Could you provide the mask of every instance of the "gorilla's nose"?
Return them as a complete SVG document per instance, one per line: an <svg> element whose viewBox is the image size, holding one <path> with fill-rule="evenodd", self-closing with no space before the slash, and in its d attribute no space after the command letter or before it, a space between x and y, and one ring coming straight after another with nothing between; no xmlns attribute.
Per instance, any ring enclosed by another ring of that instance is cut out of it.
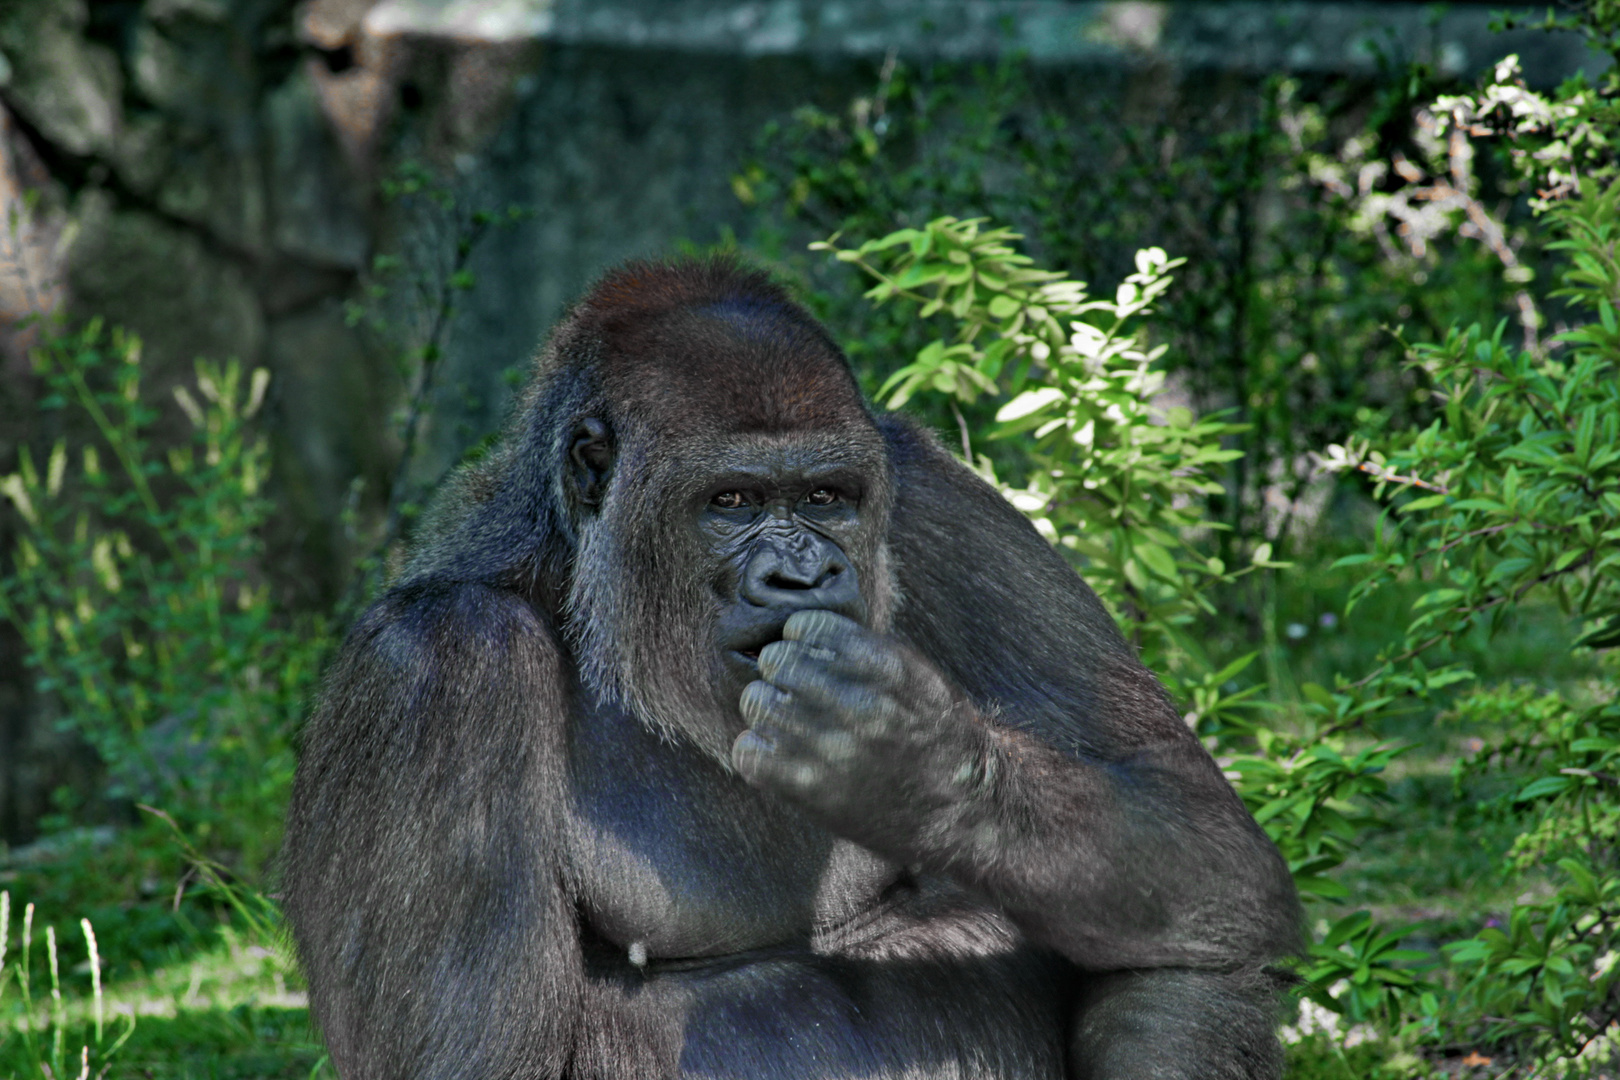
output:
<svg viewBox="0 0 1620 1080"><path fill-rule="evenodd" d="M814 534L802 535L790 539L780 538L764 541L750 560L740 590L744 600L757 606L790 612L808 609L832 610L858 621L864 621L865 609L860 592L856 570L841 548L826 538Z"/></svg>

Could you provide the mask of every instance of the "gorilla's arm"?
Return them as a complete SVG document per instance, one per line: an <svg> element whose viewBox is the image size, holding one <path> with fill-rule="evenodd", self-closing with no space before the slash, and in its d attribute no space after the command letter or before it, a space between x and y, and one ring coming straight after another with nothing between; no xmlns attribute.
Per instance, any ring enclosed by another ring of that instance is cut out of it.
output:
<svg viewBox="0 0 1620 1080"><path fill-rule="evenodd" d="M334 1065L347 1080L412 1076L559 1076L564 1068L583 985L575 922L552 860L558 848L557 793L562 791L564 683L550 630L520 598L475 584L400 588L373 607L351 634L307 730L285 845L284 896L311 988L313 1012L327 1034Z"/></svg>
<svg viewBox="0 0 1620 1080"><path fill-rule="evenodd" d="M1297 902L1286 866L1091 592L1017 511L925 435L901 421L884 424L898 476L891 544L899 563L901 606L893 629L910 649L827 612L802 613L789 622L787 641L768 647L742 704L755 732L745 734L734 755L745 774L803 804L831 827L890 856L956 877L994 900L1030 933L1090 971L1169 967L1226 969L1263 963L1288 952L1297 941Z"/></svg>

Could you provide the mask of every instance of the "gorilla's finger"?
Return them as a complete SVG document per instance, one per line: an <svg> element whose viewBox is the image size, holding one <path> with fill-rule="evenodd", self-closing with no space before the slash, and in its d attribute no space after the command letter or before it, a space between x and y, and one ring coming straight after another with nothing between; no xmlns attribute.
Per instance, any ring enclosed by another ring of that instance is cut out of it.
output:
<svg viewBox="0 0 1620 1080"><path fill-rule="evenodd" d="M760 678L793 696L800 710L822 714L849 708L852 693L868 681L856 672L843 672L823 648L807 648L794 641L779 641L760 655Z"/></svg>
<svg viewBox="0 0 1620 1080"><path fill-rule="evenodd" d="M774 751L774 743L752 727L741 733L734 741L731 751L731 759L733 766L744 779L756 783L768 769L770 756Z"/></svg>
<svg viewBox="0 0 1620 1080"><path fill-rule="evenodd" d="M860 755L861 743L850 730L839 728L832 728L816 732L809 740L814 747L817 757L831 765L837 766L850 762Z"/></svg>
<svg viewBox="0 0 1620 1080"><path fill-rule="evenodd" d="M825 771L815 756L805 752L808 748L803 741L785 732L769 728L757 729L751 728L741 733L733 743L731 755L733 765L744 779L757 786L780 789L794 793L806 792L820 783Z"/></svg>
<svg viewBox="0 0 1620 1080"><path fill-rule="evenodd" d="M812 609L797 612L788 618L783 628L783 639L831 646L843 641L851 634L871 633L858 623L847 617L828 610Z"/></svg>
<svg viewBox="0 0 1620 1080"><path fill-rule="evenodd" d="M791 703L791 695L765 681L755 681L748 684L740 694L739 705L743 719L752 727L783 720Z"/></svg>
<svg viewBox="0 0 1620 1080"><path fill-rule="evenodd" d="M759 653L758 666L762 678L785 690L822 695L829 691L834 680L829 678L829 666L836 658L836 654L824 647L784 640L770 643Z"/></svg>
<svg viewBox="0 0 1620 1080"><path fill-rule="evenodd" d="M812 610L796 613L784 625L784 641L823 650L833 655L826 666L835 673L851 679L897 683L905 677L906 665L903 654L891 637L871 630L831 611Z"/></svg>

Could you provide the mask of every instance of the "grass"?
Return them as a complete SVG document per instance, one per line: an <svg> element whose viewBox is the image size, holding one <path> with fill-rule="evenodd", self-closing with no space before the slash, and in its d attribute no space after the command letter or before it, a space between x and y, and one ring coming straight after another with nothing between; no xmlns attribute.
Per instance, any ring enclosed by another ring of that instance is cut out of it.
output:
<svg viewBox="0 0 1620 1080"><path fill-rule="evenodd" d="M30 977L33 1009L28 1008L13 964L11 983L0 991L0 1076L10 1080L60 1080L80 1075L81 1048L89 1046L90 1077L231 1080L253 1078L311 1078L329 1074L318 1036L311 1028L300 981L280 949L247 942L228 925L221 925L210 947L180 955L146 973L115 981L96 995L82 943L63 933L59 947L61 1004L54 1004L46 963L44 983L36 978L45 928L36 923ZM105 1020L102 1040L96 1040L95 1017L98 1007ZM102 1053L127 1032L128 1036L108 1058ZM14 951L19 920L14 917Z"/></svg>

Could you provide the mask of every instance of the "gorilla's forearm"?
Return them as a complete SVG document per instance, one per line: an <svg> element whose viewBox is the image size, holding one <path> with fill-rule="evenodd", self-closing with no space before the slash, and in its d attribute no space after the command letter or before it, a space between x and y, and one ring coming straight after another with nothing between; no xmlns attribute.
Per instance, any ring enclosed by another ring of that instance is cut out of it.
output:
<svg viewBox="0 0 1620 1080"><path fill-rule="evenodd" d="M1198 745L1190 740L1143 748L1128 759L1107 764L1082 761L1027 734L997 724L988 730L985 775L979 787L920 831L914 858L944 871L993 899L1034 938L1056 948L1084 968L1100 971L1163 966L1218 968L1270 962L1297 945L1297 904L1287 867Z"/></svg>

